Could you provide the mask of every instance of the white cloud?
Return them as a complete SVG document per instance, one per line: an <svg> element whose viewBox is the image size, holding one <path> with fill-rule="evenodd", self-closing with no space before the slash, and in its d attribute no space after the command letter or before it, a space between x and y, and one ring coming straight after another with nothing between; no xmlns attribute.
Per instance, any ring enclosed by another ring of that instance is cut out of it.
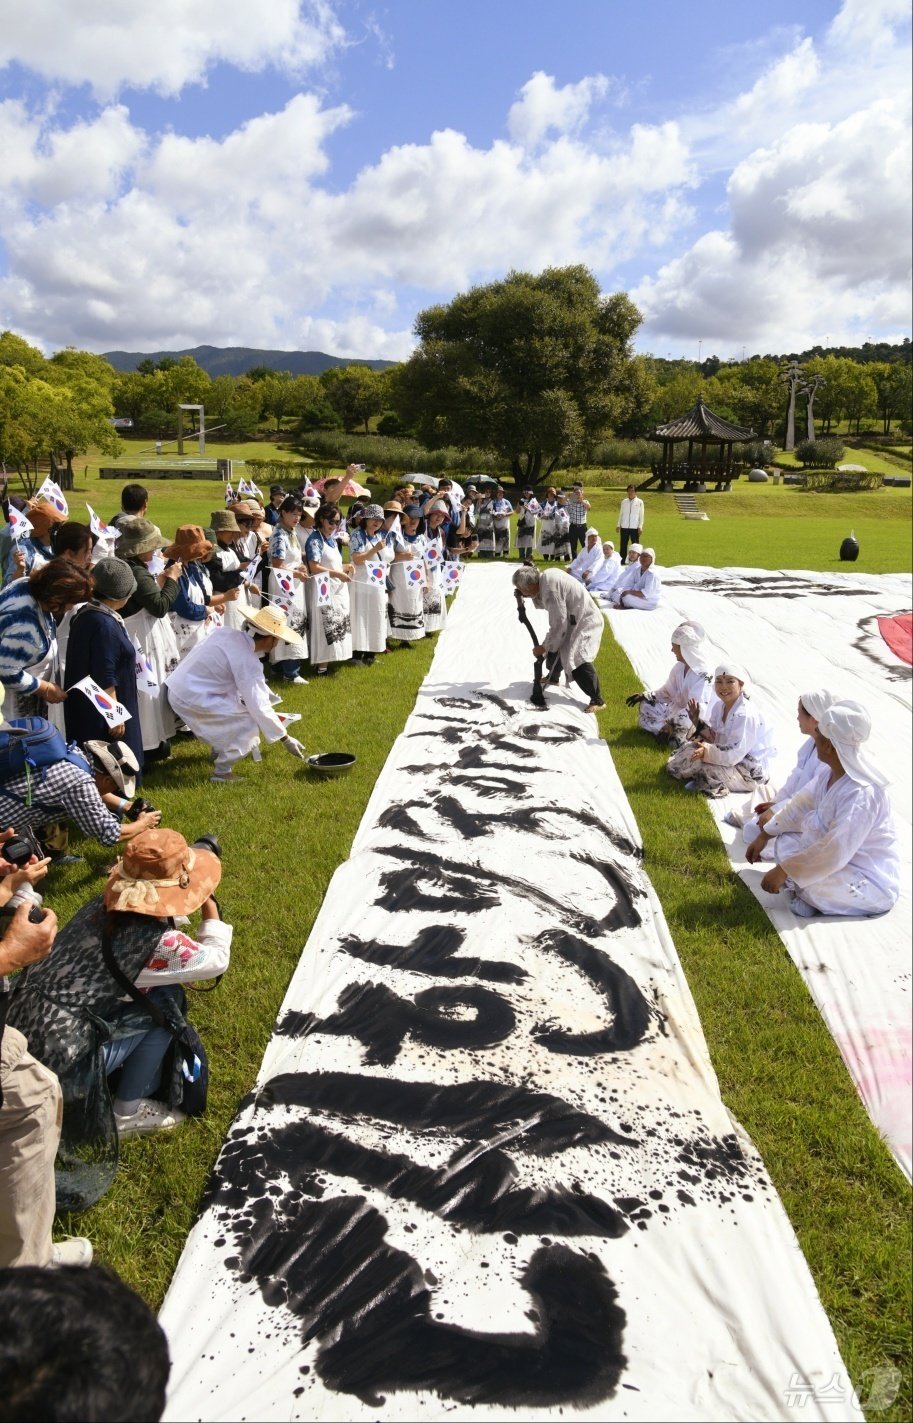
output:
<svg viewBox="0 0 913 1423"><path fill-rule="evenodd" d="M606 96L610 81L603 75L588 76L578 82L556 87L553 77L538 70L520 89L521 98L513 104L508 115L508 130L512 139L527 149L535 149L551 134L569 134L578 131L584 124L595 101Z"/></svg>
<svg viewBox="0 0 913 1423"><path fill-rule="evenodd" d="M909 179L911 160L910 130L905 98L884 99L836 124L808 124L791 129L779 143L751 154L732 173L728 187L732 219L731 232L707 232L684 255L665 265L654 279L645 280L631 293L647 314L647 335L749 344L754 349L795 347L871 327L875 319L902 336L909 324L911 198Z"/></svg>
<svg viewBox="0 0 913 1423"><path fill-rule="evenodd" d="M248 0L72 0L4 0L0 47L0 68L15 62L48 80L73 85L88 84L99 98L108 98L127 86L174 96L189 84L204 82L209 68L220 61L252 73L271 67L296 75L324 61L343 42L344 32L328 0L273 0L257 5Z"/></svg>

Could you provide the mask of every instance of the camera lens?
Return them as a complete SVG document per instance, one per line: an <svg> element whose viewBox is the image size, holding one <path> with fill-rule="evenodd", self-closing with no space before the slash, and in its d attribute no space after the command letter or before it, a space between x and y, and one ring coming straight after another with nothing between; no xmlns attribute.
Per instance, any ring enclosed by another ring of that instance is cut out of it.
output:
<svg viewBox="0 0 913 1423"><path fill-rule="evenodd" d="M6 842L2 849L2 856L7 862L18 866L27 864L33 853L32 847L23 839L16 837Z"/></svg>
<svg viewBox="0 0 913 1423"><path fill-rule="evenodd" d="M196 839L192 844L191 848L202 848L207 850L216 855L221 861L222 855L222 849L220 844L215 836L208 834L204 834Z"/></svg>

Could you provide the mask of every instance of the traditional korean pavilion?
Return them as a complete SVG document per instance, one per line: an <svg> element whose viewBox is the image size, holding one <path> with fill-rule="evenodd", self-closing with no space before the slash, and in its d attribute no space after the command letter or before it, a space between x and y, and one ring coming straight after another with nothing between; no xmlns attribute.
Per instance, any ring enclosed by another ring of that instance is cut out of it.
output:
<svg viewBox="0 0 913 1423"><path fill-rule="evenodd" d="M696 405L679 417L656 428L649 436L651 440L662 444L662 457L652 464L653 475L642 487L658 484L660 489L671 489L678 485L686 489L713 483L717 490L728 488L734 478L738 478L739 470L734 467L733 446L757 438L753 430L738 426L715 414L699 399Z"/></svg>

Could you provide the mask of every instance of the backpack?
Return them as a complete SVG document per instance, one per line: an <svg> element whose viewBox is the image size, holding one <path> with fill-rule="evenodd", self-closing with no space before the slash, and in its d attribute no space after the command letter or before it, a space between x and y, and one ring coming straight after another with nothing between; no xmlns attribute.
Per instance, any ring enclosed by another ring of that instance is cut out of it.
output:
<svg viewBox="0 0 913 1423"><path fill-rule="evenodd" d="M46 768L64 760L91 774L91 765L75 743L67 743L60 731L43 718L35 716L7 720L0 732L0 784L24 772L42 772L38 779L43 781Z"/></svg>

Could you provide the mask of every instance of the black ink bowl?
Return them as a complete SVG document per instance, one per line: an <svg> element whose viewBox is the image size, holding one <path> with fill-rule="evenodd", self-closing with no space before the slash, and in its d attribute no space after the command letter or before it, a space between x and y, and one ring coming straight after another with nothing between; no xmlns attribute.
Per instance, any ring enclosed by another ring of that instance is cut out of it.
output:
<svg viewBox="0 0 913 1423"><path fill-rule="evenodd" d="M349 753L322 753L309 756L306 763L310 771L323 776L338 776L348 773L356 761L356 756Z"/></svg>

